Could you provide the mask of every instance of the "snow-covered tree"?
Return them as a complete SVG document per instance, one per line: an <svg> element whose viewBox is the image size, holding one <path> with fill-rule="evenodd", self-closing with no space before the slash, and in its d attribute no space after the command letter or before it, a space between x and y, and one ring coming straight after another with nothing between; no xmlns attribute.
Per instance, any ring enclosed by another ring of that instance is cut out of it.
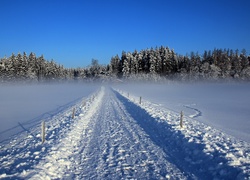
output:
<svg viewBox="0 0 250 180"><path fill-rule="evenodd" d="M130 67L129 63L127 59L125 59L123 64L123 68L122 73L123 71L123 77L128 78L130 74L130 69L129 65Z"/></svg>
<svg viewBox="0 0 250 180"><path fill-rule="evenodd" d="M120 69L120 59L118 55L116 55L116 56L111 58L110 67L110 72L111 74L115 74L117 77L119 75L121 67Z"/></svg>

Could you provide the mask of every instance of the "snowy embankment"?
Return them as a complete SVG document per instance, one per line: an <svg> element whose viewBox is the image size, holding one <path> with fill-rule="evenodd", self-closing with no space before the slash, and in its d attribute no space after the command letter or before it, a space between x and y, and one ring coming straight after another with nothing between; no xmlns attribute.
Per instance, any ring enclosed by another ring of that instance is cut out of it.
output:
<svg viewBox="0 0 250 180"><path fill-rule="evenodd" d="M213 128L188 117L184 115L184 128L179 128L179 114L160 105L152 103L143 99L141 104L139 104L139 97L130 94L127 98L128 93L102 87L95 95L82 100L74 106L76 109L75 119L72 119L72 107L51 117L46 120L46 140L44 144L41 144L40 133L40 126L35 126L13 137L9 142L5 141L0 144L1 148L0 153L0 178L25 179L217 179L245 179L250 178L250 170L249 166L250 160L250 146L247 142L240 141Z"/></svg>

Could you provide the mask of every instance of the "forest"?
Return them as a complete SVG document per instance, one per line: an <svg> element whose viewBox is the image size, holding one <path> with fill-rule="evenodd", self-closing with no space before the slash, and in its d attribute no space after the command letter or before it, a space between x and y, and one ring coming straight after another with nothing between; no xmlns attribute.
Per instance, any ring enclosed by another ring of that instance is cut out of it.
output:
<svg viewBox="0 0 250 180"><path fill-rule="evenodd" d="M52 60L48 61L42 55L38 57L32 52L28 55L24 52L23 54L19 53L16 56L14 53L9 57L0 58L0 82L20 81L27 82L35 82L58 81L70 80L87 81L99 80L104 81L120 79L135 80L150 80L159 81L163 79L170 80L190 81L203 80L211 81L222 80L233 80L250 81L250 58L245 49L240 50L224 49L217 49L206 51L202 54L191 52L190 54L180 55L174 52L174 50L167 47L162 46L160 47L152 48L139 51L135 50L134 52L122 52L121 56L117 55L112 57L108 65L100 65L96 59L92 59L91 65L79 68L66 68L62 65L58 64Z"/></svg>

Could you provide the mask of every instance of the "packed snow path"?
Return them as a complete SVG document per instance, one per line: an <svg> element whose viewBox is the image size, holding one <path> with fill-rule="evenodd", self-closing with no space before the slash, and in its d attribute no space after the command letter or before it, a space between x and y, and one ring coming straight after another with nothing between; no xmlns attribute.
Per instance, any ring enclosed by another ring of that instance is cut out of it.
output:
<svg viewBox="0 0 250 180"><path fill-rule="evenodd" d="M41 145L38 131L36 135L34 130L26 131L32 134L23 140L16 136L8 145L1 145L0 158L0 178L27 179L217 179L245 179L249 178L249 144L232 140L224 134L205 125L193 122L185 126L185 129L178 128L178 117L175 113L162 108L149 102L144 101L140 104L134 101L132 96L128 99L116 91L109 88L102 88L96 95L91 97L83 103L80 103L76 111L76 118L71 120L69 111L58 115L50 120L45 144Z"/></svg>
<svg viewBox="0 0 250 180"><path fill-rule="evenodd" d="M173 175L177 178L185 178L178 168L166 160L168 159L162 149L154 144L143 130L136 122L127 111L125 107L111 90L107 89L102 92L98 97L92 108L92 112L81 119L79 126L67 137L63 144L59 146L56 150L49 154L43 162L36 167L34 174L35 174L34 179L40 178L42 179L47 177L54 178L58 178L69 177L73 179L120 179L135 178L158 179L173 176ZM85 122L89 122L88 127L84 128ZM39 174L35 171L40 170ZM73 143L77 141L79 143ZM50 171L47 170L49 167Z"/></svg>

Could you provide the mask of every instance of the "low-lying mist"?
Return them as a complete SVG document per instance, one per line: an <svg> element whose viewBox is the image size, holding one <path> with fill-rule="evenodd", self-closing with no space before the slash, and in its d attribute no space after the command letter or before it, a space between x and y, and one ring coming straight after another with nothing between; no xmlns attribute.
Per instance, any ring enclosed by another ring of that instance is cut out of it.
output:
<svg viewBox="0 0 250 180"><path fill-rule="evenodd" d="M250 91L250 83L193 83L168 82L160 83L145 83L133 82L127 83L123 81L115 81L109 85L135 95L142 98L165 107L177 113L183 111L186 117L203 122L234 136L246 141L250 142ZM0 141L13 133L10 129L14 127L18 127L23 124L30 121L42 120L41 118L45 117L52 112L56 115L57 109L73 105L76 100L87 96L97 90L100 84L87 83L50 84L30 85L10 85L0 86Z"/></svg>
<svg viewBox="0 0 250 180"><path fill-rule="evenodd" d="M27 85L0 85L0 120L1 124L0 129L0 141L13 133L10 129L37 118L42 117L46 118L46 115L50 112L56 113L57 108L63 108L72 103L78 99L82 98L87 96L93 92L99 87L97 84L84 83L82 84L66 83L64 84L49 84Z"/></svg>
<svg viewBox="0 0 250 180"><path fill-rule="evenodd" d="M143 83L145 84L138 83L122 84L115 86L118 88L142 98L163 106L178 113L184 111L185 116L198 120L222 130L227 133L250 142L250 83L200 83L182 83L175 82L171 83L161 84Z"/></svg>

